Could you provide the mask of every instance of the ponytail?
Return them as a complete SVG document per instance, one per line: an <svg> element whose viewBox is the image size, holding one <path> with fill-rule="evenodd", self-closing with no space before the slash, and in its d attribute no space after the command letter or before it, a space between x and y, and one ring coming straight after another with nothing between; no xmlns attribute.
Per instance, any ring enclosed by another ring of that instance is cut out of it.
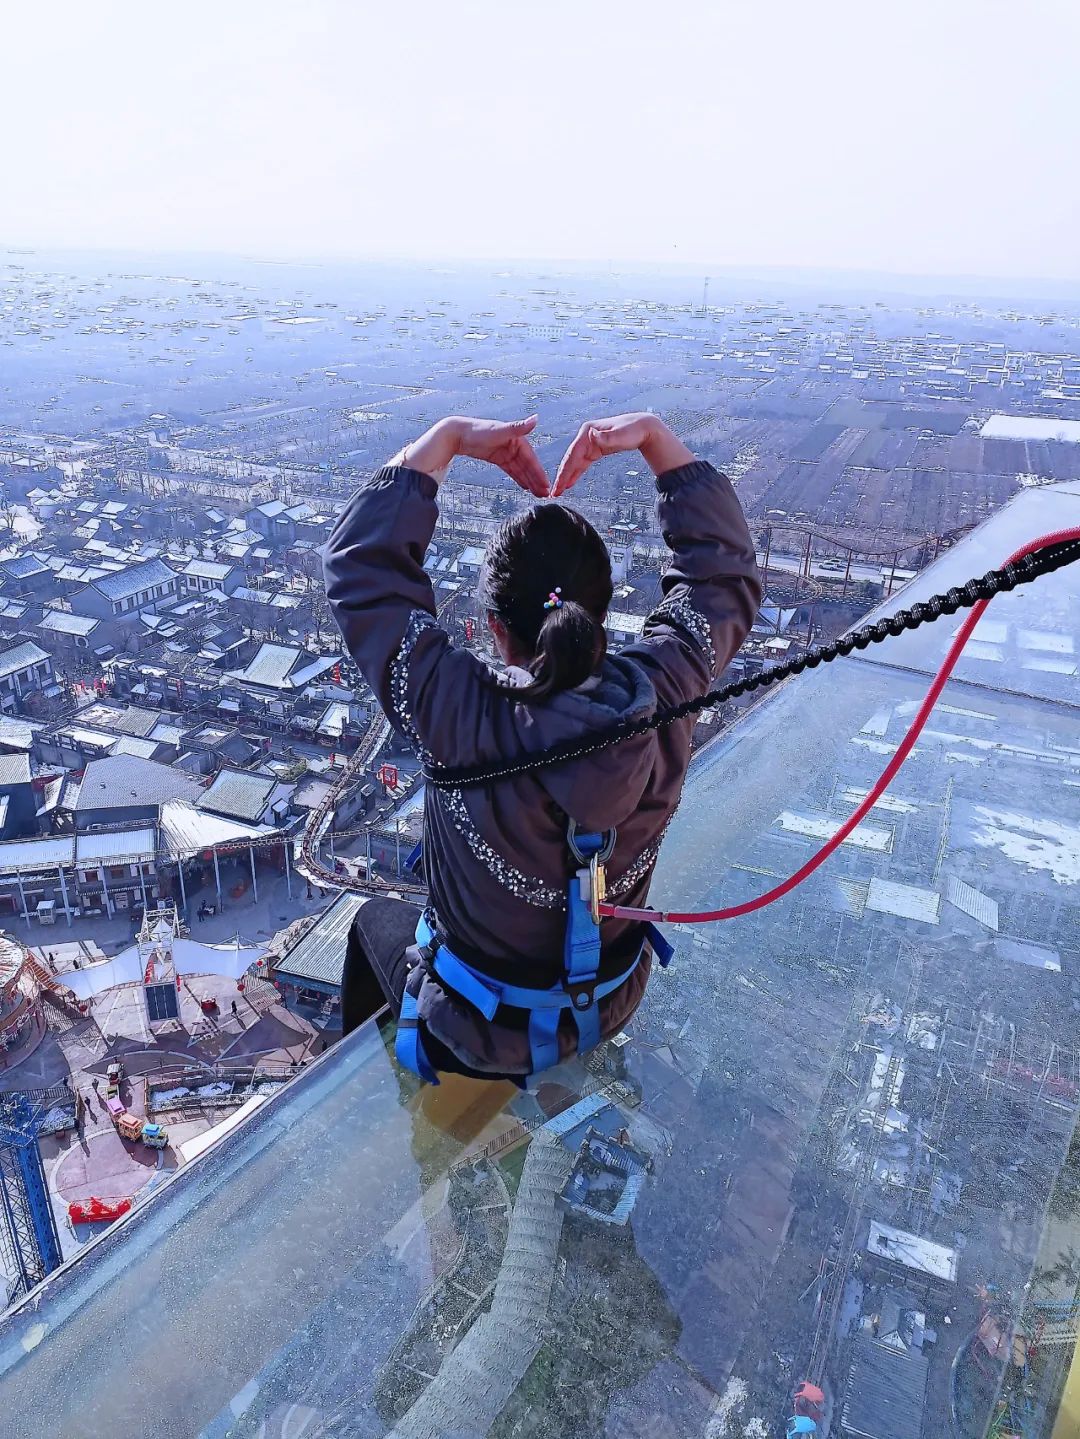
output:
<svg viewBox="0 0 1080 1439"><path fill-rule="evenodd" d="M543 701L560 692L575 688L597 672L607 651L606 630L582 605L572 600L566 600L549 612L538 633L534 657L528 666L535 678L533 682L517 692L519 698L534 701Z"/></svg>
<svg viewBox="0 0 1080 1439"><path fill-rule="evenodd" d="M534 680L514 693L523 700L540 702L583 683L599 670L608 649L604 622L613 591L610 561L603 539L582 515L566 506L549 502L506 520L493 537L485 554L480 593L489 613L501 619L517 642Z"/></svg>

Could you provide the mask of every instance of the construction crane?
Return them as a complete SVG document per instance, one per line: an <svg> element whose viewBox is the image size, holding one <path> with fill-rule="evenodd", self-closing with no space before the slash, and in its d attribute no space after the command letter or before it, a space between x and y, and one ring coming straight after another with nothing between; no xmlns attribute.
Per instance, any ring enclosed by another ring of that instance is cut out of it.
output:
<svg viewBox="0 0 1080 1439"><path fill-rule="evenodd" d="M0 1095L0 1201L4 1222L0 1227L0 1248L3 1252L8 1283L7 1304L26 1293L60 1265L63 1257L38 1145L38 1135L44 1107L18 1092Z"/></svg>

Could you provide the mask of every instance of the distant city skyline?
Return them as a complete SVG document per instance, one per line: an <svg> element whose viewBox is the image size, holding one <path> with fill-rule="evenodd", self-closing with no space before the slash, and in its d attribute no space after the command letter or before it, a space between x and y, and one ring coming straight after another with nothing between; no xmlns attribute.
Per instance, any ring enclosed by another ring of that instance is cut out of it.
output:
<svg viewBox="0 0 1080 1439"><path fill-rule="evenodd" d="M478 0L448 8L422 0L405 10L325 0L309 4L189 1L181 12L120 2L103 9L66 2L37 12L24 8L5 15L10 64L0 102L7 151L0 245L258 255L283 259L526 260L850 270L917 275L1080 281L1080 194L1071 182L1080 129L1080 99L1068 91L1062 66L1080 45L1080 10L1069 0L1041 0L1020 19L1004 0L917 0L891 13L848 0L767 6L688 3L657 11L640 0L579 6L552 0L537 20L525 9Z"/></svg>

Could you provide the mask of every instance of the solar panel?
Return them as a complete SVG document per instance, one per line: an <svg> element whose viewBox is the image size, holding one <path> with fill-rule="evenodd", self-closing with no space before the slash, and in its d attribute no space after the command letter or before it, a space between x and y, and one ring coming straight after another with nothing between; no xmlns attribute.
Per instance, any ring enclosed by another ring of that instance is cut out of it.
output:
<svg viewBox="0 0 1080 1439"><path fill-rule="evenodd" d="M179 1018L179 1010L178 997L175 985L170 982L149 984L144 987L148 1016L151 1023Z"/></svg>

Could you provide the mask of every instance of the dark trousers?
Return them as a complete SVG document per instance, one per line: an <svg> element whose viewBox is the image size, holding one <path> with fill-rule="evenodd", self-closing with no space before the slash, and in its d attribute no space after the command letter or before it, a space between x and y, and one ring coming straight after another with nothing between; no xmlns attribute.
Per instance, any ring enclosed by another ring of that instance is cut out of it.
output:
<svg viewBox="0 0 1080 1439"><path fill-rule="evenodd" d="M421 912L416 906L401 900L379 897L366 901L358 910L348 937L341 993L342 1033L346 1035L386 1005L396 1019L400 1012L409 966L408 950L415 942L415 928ZM464 1075L488 1080L498 1077L476 1072L459 1061L450 1049L425 1030L423 1042L429 1061L437 1071Z"/></svg>
<svg viewBox="0 0 1080 1439"><path fill-rule="evenodd" d="M413 943L420 909L402 900L375 897L360 906L349 933L342 983L341 1008L343 1034L347 1034L387 1004L396 1019L400 1011L408 971L407 950Z"/></svg>

